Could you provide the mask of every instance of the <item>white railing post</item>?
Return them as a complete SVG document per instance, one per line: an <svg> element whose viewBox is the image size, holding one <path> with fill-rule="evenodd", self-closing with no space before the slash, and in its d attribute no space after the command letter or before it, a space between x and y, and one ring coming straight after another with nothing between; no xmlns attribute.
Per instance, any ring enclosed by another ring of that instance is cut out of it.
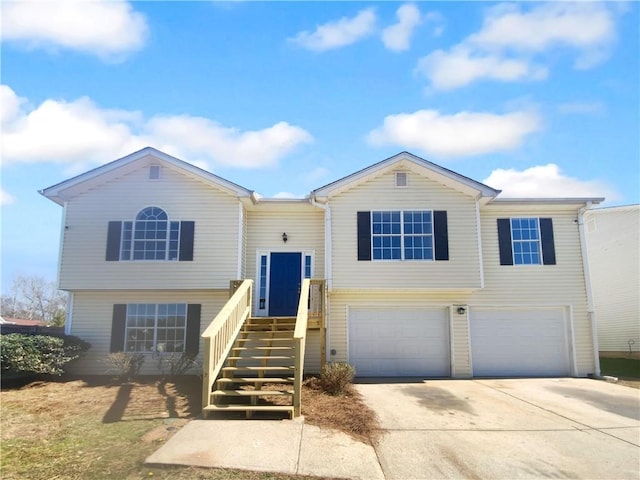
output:
<svg viewBox="0 0 640 480"><path fill-rule="evenodd" d="M304 279L301 288L301 293L298 308L294 333L295 357L294 388L294 396L293 400L294 412L294 417L300 416L301 410L302 383L304 371L304 361L309 308L308 305L310 286L310 279Z"/></svg>

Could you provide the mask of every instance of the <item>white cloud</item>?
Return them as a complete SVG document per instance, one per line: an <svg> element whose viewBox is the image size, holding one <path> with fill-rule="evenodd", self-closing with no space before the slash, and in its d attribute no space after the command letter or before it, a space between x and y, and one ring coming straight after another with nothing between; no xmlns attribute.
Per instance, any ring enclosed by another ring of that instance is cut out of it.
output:
<svg viewBox="0 0 640 480"><path fill-rule="evenodd" d="M503 81L532 80L546 79L547 71L544 67L533 65L526 60L507 58L498 55L482 53L475 53L465 46L457 46L448 52L437 50L419 60L417 70L430 80L432 87L438 90L448 90L463 87L477 80L485 78Z"/></svg>
<svg viewBox="0 0 640 480"><path fill-rule="evenodd" d="M102 109L86 97L71 101L49 99L34 108L26 108L24 99L20 99L8 86L1 86L0 93L3 124L2 152L3 164L56 162L84 166L110 160L150 145L205 167L210 163L245 168L256 168L272 165L300 145L312 141L312 136L303 128L280 122L261 130L245 131L223 126L210 119L185 115L167 116L157 116L146 119L141 112L110 109Z"/></svg>
<svg viewBox="0 0 640 480"><path fill-rule="evenodd" d="M310 32L306 31L300 32L294 37L289 40L307 49L320 52L332 49L340 48L354 43L368 36L374 32L376 21L376 14L372 8L368 8L360 11L355 17L351 18L344 17L336 21L328 23L318 26L314 32Z"/></svg>
<svg viewBox="0 0 640 480"><path fill-rule="evenodd" d="M5 206L13 204L15 201L15 197L14 197L3 189L0 189L0 206Z"/></svg>
<svg viewBox="0 0 640 480"><path fill-rule="evenodd" d="M306 197L304 196L306 195L295 194L290 192L282 191L284 192L279 192L274 195L273 198L286 199L298 199Z"/></svg>
<svg viewBox="0 0 640 480"><path fill-rule="evenodd" d="M184 116L169 116L152 118L146 125L146 130L149 137L159 144L159 148L182 158L211 158L215 163L244 168L252 168L268 166L277 163L278 159L289 153L297 146L312 141L311 135L302 128L282 122L261 130L244 132L234 128L225 127L207 118Z"/></svg>
<svg viewBox="0 0 640 480"><path fill-rule="evenodd" d="M446 51L438 50L420 59L416 70L426 77L433 88L440 90L458 88L484 78L506 82L546 79L548 71L545 66L546 54L552 51L556 56L559 48L575 53L574 67L578 69L590 68L606 59L615 40L615 22L616 8L605 4L589 2L560 2L530 5L525 2L520 4L501 4L487 10L482 29Z"/></svg>
<svg viewBox="0 0 640 480"><path fill-rule="evenodd" d="M401 51L408 50L410 46L410 39L414 29L422 23L420 10L413 4L404 4L397 9L396 14L399 22L386 28L382 34L382 39L384 44L387 49L395 51Z"/></svg>
<svg viewBox="0 0 640 480"><path fill-rule="evenodd" d="M603 113L606 109L604 103L597 101L592 102L569 102L558 105L558 112L565 114L598 114Z"/></svg>
<svg viewBox="0 0 640 480"><path fill-rule="evenodd" d="M606 197L608 201L614 201L620 198L619 194L604 182L597 180L581 180L563 174L558 165L551 163L546 165L536 166L520 171L513 169L497 169L481 182L495 188L502 190L501 197L522 198L546 198L569 197Z"/></svg>
<svg viewBox="0 0 640 480"><path fill-rule="evenodd" d="M118 60L128 53L140 49L146 40L148 29L145 17L141 13L134 11L128 2L121 0L59 0L26 2L14 1L2 3L2 40L23 44L30 48L43 48L53 50L58 47L67 48L97 55L105 59Z"/></svg>
<svg viewBox="0 0 640 480"><path fill-rule="evenodd" d="M613 13L607 6L593 2L554 2L540 5L526 12L520 11L520 7L513 4L503 4L488 10L482 30L478 33L469 37L467 41L484 49L509 49L530 52L541 52L556 47L571 47L579 50L579 57L575 65L579 68L587 68L606 58L605 52L615 37L615 23Z"/></svg>
<svg viewBox="0 0 640 480"><path fill-rule="evenodd" d="M386 116L382 126L369 133L369 142L376 146L390 144L411 149L415 148L430 154L441 156L469 156L513 149L521 145L527 135L540 129L540 120L537 114L525 111L518 111L502 115L480 112L461 112L451 115L444 115L435 110L421 110L413 113L404 113Z"/></svg>
<svg viewBox="0 0 640 480"><path fill-rule="evenodd" d="M437 37L441 36L445 29L445 20L443 16L437 12L433 11L425 14L423 18L426 22L435 24L433 28L433 33L432 31L433 36Z"/></svg>

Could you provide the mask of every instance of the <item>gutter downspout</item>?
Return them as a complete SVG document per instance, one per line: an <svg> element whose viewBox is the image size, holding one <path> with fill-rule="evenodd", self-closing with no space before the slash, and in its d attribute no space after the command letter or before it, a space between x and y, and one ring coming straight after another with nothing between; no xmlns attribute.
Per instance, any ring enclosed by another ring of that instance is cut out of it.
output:
<svg viewBox="0 0 640 480"><path fill-rule="evenodd" d="M595 370L594 377L601 377L601 372L599 358L599 350L597 330L597 324L593 300L593 296L591 286L589 265L587 251L586 238L584 228L584 213L591 208L592 202L588 201L585 206L579 209L578 214L578 224L581 248L586 291L588 307L588 315L591 326Z"/></svg>
<svg viewBox="0 0 640 480"><path fill-rule="evenodd" d="M332 287L332 267L331 244L331 210L329 204L327 203L322 204L316 201L315 196L309 198L312 205L321 209L324 210L325 231L324 242L325 276L326 284L325 301L325 346L326 352L331 352L331 347L330 343L331 333L330 310L330 294Z"/></svg>

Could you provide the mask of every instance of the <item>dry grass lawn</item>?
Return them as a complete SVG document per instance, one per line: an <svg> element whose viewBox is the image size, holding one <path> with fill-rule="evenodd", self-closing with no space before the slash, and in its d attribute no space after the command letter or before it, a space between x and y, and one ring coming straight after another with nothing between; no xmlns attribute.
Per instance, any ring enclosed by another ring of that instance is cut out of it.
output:
<svg viewBox="0 0 640 480"><path fill-rule="evenodd" d="M212 479L285 480L309 478L269 473L180 467L160 468L144 466L143 461L187 421L200 415L201 383L197 377L187 377L174 381L164 381L158 378L143 378L127 383L115 382L105 377L84 377L32 382L22 386L4 387L0 393L1 409L1 466L0 475L1 479L81 479L108 478L129 479L152 478L187 480L192 479ZM306 386L303 392L303 414L307 423L343 431L364 442L374 442L377 429L375 415L363 404L356 391L340 397L332 397Z"/></svg>

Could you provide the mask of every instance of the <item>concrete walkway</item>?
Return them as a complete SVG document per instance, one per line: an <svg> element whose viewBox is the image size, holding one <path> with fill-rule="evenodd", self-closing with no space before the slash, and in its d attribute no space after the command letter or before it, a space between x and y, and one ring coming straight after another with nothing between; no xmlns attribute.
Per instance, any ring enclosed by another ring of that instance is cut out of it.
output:
<svg viewBox="0 0 640 480"><path fill-rule="evenodd" d="M321 429L315 426L305 424L302 419L291 420L195 420L188 423L157 451L146 459L146 463L157 464L172 464L224 468L355 479L385 479L373 447L356 441L343 433Z"/></svg>
<svg viewBox="0 0 640 480"><path fill-rule="evenodd" d="M366 402L378 415L383 434L375 448L355 441L345 434L324 430L300 421L192 421L175 434L164 446L147 459L147 463L192 465L359 479L424 479L447 478L500 479L531 478L640 479L640 390L590 379L514 379L509 380L418 380L413 382L360 384L356 386Z"/></svg>

